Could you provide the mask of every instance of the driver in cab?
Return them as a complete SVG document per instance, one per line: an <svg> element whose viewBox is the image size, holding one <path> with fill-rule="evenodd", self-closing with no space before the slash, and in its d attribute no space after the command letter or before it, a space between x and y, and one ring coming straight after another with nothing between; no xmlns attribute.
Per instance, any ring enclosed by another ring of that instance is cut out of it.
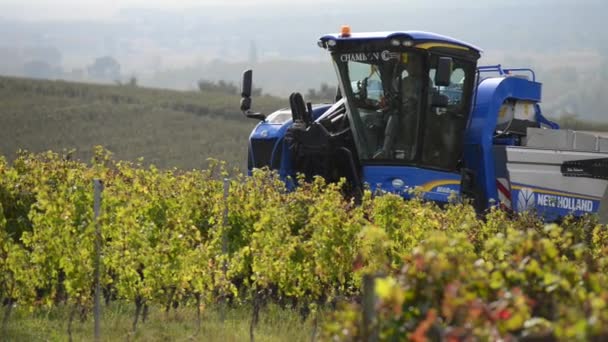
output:
<svg viewBox="0 0 608 342"><path fill-rule="evenodd" d="M402 74L401 87L402 101L407 111L416 110L418 107L419 101L425 85L424 82L427 77L430 87L434 86L430 78L424 71L422 63L419 59L409 58L406 62L404 70Z"/></svg>

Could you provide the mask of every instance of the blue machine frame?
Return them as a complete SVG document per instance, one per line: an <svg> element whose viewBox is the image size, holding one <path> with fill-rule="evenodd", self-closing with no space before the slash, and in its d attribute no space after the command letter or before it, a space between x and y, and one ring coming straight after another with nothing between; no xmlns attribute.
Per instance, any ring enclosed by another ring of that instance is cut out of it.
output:
<svg viewBox="0 0 608 342"><path fill-rule="evenodd" d="M497 123L499 110L504 102L509 99L525 100L537 103L541 101L541 84L537 82L515 77L507 77L505 78L492 78L482 81L477 88L476 97L468 128L465 134L464 163L466 168L473 170L478 190L483 196L482 201L488 206L493 205L498 198L496 183L495 163L493 150L494 142L494 135Z"/></svg>
<svg viewBox="0 0 608 342"><path fill-rule="evenodd" d="M478 82L474 92L468 121L463 137L464 142L462 170L468 171L475 180L473 184L475 193L479 195L478 202L485 208L496 205L499 198L497 183L496 160L494 148L498 146L519 146L520 140L513 138L496 137L495 134L501 106L508 100L519 100L534 103L535 121L552 129L559 129L559 126L542 115L539 104L541 100L542 86L536 79L534 71L530 69L504 69L499 65L477 67ZM454 195L461 196L462 187L462 173L428 169L410 166L363 165L360 171L363 183L368 185L373 191L378 189L399 194L405 198L411 198L415 193L428 200L443 203L449 202ZM252 141L265 141L272 150L265 152L270 161L280 160L280 164L274 165L283 179L295 176L292 163L292 152L284 141L287 131L292 125L292 118L274 123L263 121L258 124L250 135L249 150L250 161L259 158L252 145ZM360 33L344 37L338 34L326 35L320 38L319 45L326 47L330 41L379 40L402 38L410 39L413 47L442 47L471 50L480 53L480 49L472 45L453 38L420 31ZM313 106L312 117L313 121L318 121L331 112L338 104ZM553 210L548 209L538 214L551 219L566 214L563 208ZM531 79L519 77L507 77L516 72L529 72ZM508 191L517 197L523 185L513 184L512 189ZM499 77L492 77L484 79L478 76L489 72L497 73ZM599 205L599 199L593 198L592 211L597 212ZM514 210L519 211L514 197ZM556 192L551 189L544 189L545 192Z"/></svg>

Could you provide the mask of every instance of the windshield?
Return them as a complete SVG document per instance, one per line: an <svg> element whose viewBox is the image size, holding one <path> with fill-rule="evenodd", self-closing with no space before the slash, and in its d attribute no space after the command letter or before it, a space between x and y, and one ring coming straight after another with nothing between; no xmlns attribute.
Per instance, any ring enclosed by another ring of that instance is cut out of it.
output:
<svg viewBox="0 0 608 342"><path fill-rule="evenodd" d="M385 51L365 53L348 53L336 54L334 59L342 80L344 91L350 108L360 160L391 160L412 161L416 155L418 135L418 125L422 94L425 85L423 60L421 55L414 53Z"/></svg>
<svg viewBox="0 0 608 342"><path fill-rule="evenodd" d="M400 164L420 165L444 169L456 169L462 153L463 135L468 118L474 74L474 64L455 59L450 85L441 87L434 84L438 55L428 54L417 51L396 51L385 50L376 52L335 52L333 56L350 113L352 129L360 160L365 163Z"/></svg>

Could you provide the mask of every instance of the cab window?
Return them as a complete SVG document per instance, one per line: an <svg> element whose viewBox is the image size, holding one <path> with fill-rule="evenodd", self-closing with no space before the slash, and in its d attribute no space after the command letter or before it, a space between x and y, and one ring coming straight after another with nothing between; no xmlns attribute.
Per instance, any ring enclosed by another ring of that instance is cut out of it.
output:
<svg viewBox="0 0 608 342"><path fill-rule="evenodd" d="M462 61L455 59L450 79L450 84L446 86L436 86L432 82L429 86L429 98L425 120L422 160L423 164L434 165L443 169L457 169L462 155L464 138L463 133L466 127L470 109L470 101L475 73L473 63ZM434 80L439 56L433 56L430 61L429 78ZM436 106L441 102L448 106ZM438 98L442 101L434 101L433 98Z"/></svg>

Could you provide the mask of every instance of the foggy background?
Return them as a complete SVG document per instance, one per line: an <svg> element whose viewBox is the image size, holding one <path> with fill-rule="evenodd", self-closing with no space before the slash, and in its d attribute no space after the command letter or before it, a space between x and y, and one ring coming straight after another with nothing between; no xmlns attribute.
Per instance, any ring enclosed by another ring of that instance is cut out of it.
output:
<svg viewBox="0 0 608 342"><path fill-rule="evenodd" d="M324 33L336 32L344 24L349 24L354 31L415 30L431 31L461 39L484 49L481 65L500 63L508 67L530 67L536 70L539 81L544 84L543 108L549 116L576 115L584 119L606 121L605 109L608 104L608 36L604 28L608 0L571 1L561 0L456 1L388 0L364 1L334 1L316 0L301 2L271 0L252 1L159 1L121 0L108 5L104 1L0 0L0 75L106 83L125 82L134 76L140 86L195 90L199 80L237 82L243 69L253 65L255 86L262 88L264 93L285 96L294 91L304 92L323 83L335 85L335 76L328 55L315 44Z"/></svg>

